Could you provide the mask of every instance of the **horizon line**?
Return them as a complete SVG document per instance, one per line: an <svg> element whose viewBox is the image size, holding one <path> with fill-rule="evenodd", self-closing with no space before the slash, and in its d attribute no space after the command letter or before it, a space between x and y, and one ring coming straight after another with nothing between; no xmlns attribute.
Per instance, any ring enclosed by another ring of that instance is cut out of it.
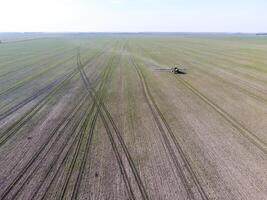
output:
<svg viewBox="0 0 267 200"><path fill-rule="evenodd" d="M267 33L267 32L208 32L187 32L165 31L121 31L113 31L115 32L109 31L85 31L27 31L23 32L17 31L3 31L5 32L0 31L0 34L225 34L234 35L232 34L238 35L236 34L245 35L266 35Z"/></svg>

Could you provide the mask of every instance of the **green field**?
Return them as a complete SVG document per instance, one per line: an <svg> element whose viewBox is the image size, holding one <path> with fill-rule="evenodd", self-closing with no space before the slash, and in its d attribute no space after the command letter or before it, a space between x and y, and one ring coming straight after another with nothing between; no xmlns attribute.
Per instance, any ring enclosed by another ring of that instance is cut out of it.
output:
<svg viewBox="0 0 267 200"><path fill-rule="evenodd" d="M258 200L267 198L267 49L267 37L250 35L197 35L131 34L43 34L24 37L2 36L0 47L0 199L148 199L223 199ZM176 65L186 70L186 74L175 74L167 70Z"/></svg>

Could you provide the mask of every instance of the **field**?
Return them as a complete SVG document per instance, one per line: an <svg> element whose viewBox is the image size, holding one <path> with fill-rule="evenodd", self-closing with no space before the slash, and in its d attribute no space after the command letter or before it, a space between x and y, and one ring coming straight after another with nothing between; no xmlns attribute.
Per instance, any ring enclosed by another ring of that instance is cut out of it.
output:
<svg viewBox="0 0 267 200"><path fill-rule="evenodd" d="M0 44L0 199L106 199L159 200L190 199L263 200L267 198L267 36L239 35L84 35L70 35L22 40L14 40ZM180 65L186 69L187 74L174 74L168 71L158 71L175 65Z"/></svg>

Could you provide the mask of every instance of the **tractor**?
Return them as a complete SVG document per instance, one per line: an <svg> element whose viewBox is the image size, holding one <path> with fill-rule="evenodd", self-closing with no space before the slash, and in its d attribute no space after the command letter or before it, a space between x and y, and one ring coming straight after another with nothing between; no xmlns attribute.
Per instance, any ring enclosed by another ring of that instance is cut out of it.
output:
<svg viewBox="0 0 267 200"><path fill-rule="evenodd" d="M176 66L174 67L167 69L169 68L157 69L155 70L159 71L170 71L175 74L186 74L186 69L184 69Z"/></svg>
<svg viewBox="0 0 267 200"><path fill-rule="evenodd" d="M173 67L172 69L171 67L171 72L175 74L184 74L187 72L185 71L187 70L183 69L177 67Z"/></svg>

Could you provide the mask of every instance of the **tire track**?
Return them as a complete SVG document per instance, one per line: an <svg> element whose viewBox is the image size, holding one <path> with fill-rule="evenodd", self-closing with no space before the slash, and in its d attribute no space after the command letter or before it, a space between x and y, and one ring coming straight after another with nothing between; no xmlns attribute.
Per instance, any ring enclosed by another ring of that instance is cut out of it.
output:
<svg viewBox="0 0 267 200"><path fill-rule="evenodd" d="M53 52L48 54L48 52L46 52L45 57L39 58L37 61L37 59L32 63L28 64L30 65L25 65L25 64L18 70L24 69L24 70L29 68L31 69L35 65L40 63L41 62L49 60L50 63L51 59L55 58L59 56L61 56L74 50L74 48L65 49L61 47L61 48L54 50L55 52ZM0 75L0 77L7 76L9 74L13 74L11 73L17 72L18 69L13 69L13 70L5 72L0 71L0 73L4 73ZM13 63L8 63L8 65L13 64L19 62L28 61L26 60L32 59L27 57L28 58L23 59L19 61L11 62ZM49 64L47 63L43 63L40 67ZM54 53L60 50L61 52L56 54ZM36 57L36 55L31 56L34 57ZM64 50L62 51L61 51L62 49ZM4 65L3 68L5 67Z"/></svg>
<svg viewBox="0 0 267 200"><path fill-rule="evenodd" d="M39 111L49 102L52 98L67 82L71 80L71 79L75 74L76 73L72 73L68 75L66 79L65 79L50 92L33 107L28 111L18 120L5 130L4 131L0 133L0 147L4 145L7 141L10 138L22 127Z"/></svg>
<svg viewBox="0 0 267 200"><path fill-rule="evenodd" d="M195 62L191 61L197 66L191 66L195 69L201 73L210 75L210 77L212 77L216 76L216 80L217 79L226 84L240 91L241 91L251 97L261 102L266 104L267 103L267 99L254 93L247 89L243 88L242 87L231 82L221 77L217 74L216 73L212 73L208 70L204 70L203 68L199 67L197 62ZM246 86L254 90L258 90L258 91L262 92L262 90L255 86L251 86L247 84L246 85ZM142 47L138 47L141 49L150 57L153 59L153 56L143 48ZM245 83L244 80L238 79L237 80ZM209 67L207 67L211 69L213 68Z"/></svg>
<svg viewBox="0 0 267 200"><path fill-rule="evenodd" d="M77 56L75 55L71 55L71 56L54 64L50 64L48 67L43 69L37 73L32 76L26 78L17 82L16 84L12 85L11 86L7 88L2 91L0 91L0 97L2 97L4 95L8 94L13 91L19 89L21 87L22 87L27 83L33 80L37 80L35 79L45 74L50 71L59 67L63 64L71 60ZM93 57L99 53L96 53L92 58ZM87 50L90 49L89 47Z"/></svg>
<svg viewBox="0 0 267 200"><path fill-rule="evenodd" d="M50 174L50 173L55 166L59 159L61 155L64 150L65 147L71 138L72 134L71 134L67 140L63 146L62 144L62 149L60 150L60 154L57 155L57 156L50 165L48 170L44 177L42 182L37 189L29 199L35 199L35 198L39 191L42 187L45 182L45 181ZM78 141L81 137L82 133L80 130L74 137L73 141L72 141L70 146L61 163L58 169L60 169L62 165L62 163L63 165L70 154L72 149L74 146L76 142L77 139ZM75 131L78 127L80 123L80 119L74 127L73 127L71 132L75 132ZM44 196L47 194L45 193L42 195ZM55 178L57 174L55 174L54 176ZM92 126L94 126L93 123Z"/></svg>
<svg viewBox="0 0 267 200"><path fill-rule="evenodd" d="M193 170L187 158L168 123L164 116L158 107L150 91L146 81L142 72L139 68L140 67L136 64L132 58L132 63L135 68L140 79L143 91L145 98L154 118L157 125L161 133L164 140L164 144L165 144L172 159L174 163L178 173L184 186L188 196L188 198L193 199L195 199L194 194L190 186L190 184L186 177L183 167L185 167L186 170L190 176L192 182L193 181L194 185L197 189L198 192L202 199L209 199L206 193L200 183L195 172ZM179 160L174 151L172 147L171 142L173 143L178 152L180 157L181 157L182 163ZM169 139L167 135L167 132L171 140L171 141Z"/></svg>
<svg viewBox="0 0 267 200"><path fill-rule="evenodd" d="M127 191L130 196L130 200L131 199L135 200L136 198L133 191L131 184L124 165L122 159L122 158L116 145L116 143L110 129L108 123L104 117L104 116L99 104L102 102L103 94L99 98L97 94L92 87L90 87L91 84L85 72L81 67L81 63L80 56L79 54L77 60L81 76L84 82L86 88L89 94L92 98L96 106L97 112L100 116L101 118L107 133L112 146L112 148L118 163ZM102 84L103 90L102 90L104 93L104 88L110 76L111 72L111 65L113 64L114 58L113 56L111 63L107 68L107 72L104 76L103 85ZM73 194L71 199L73 199L78 196L78 188L77 186L81 183L77 184Z"/></svg>
<svg viewBox="0 0 267 200"><path fill-rule="evenodd" d="M58 125L56 128L54 128L52 132L46 140L42 145L41 147L33 156L27 163L12 182L9 185L0 196L0 199L5 199L10 192L23 177L34 163L39 156L44 152L49 143L53 138L55 135L56 137L54 142L50 145L49 149L45 152L45 154L35 168L26 179L23 183L22 185L16 193L17 194L29 179L40 163L45 156L47 156L51 149L67 127L69 122L73 119L83 104L86 98L85 96L84 99L71 110L63 119ZM60 133L56 136L56 132L60 131Z"/></svg>
<svg viewBox="0 0 267 200"><path fill-rule="evenodd" d="M56 80L44 87L39 90L29 97L23 100L10 108L6 111L0 114L0 121L4 119L20 109L40 96L45 93L46 93L54 87L57 83L61 81L62 77L60 77L60 78Z"/></svg>
<svg viewBox="0 0 267 200"><path fill-rule="evenodd" d="M24 126L30 119L32 119L35 114L43 108L45 104L47 104L56 93L58 91L64 86L66 82L72 78L72 76L70 76L62 82L53 90L45 97L42 99L33 107L27 112L17 121L5 130L0 134L0 147L4 145L8 140L10 138L16 133L20 130L20 128Z"/></svg>
<svg viewBox="0 0 267 200"><path fill-rule="evenodd" d="M71 151L75 143L76 137L78 141L77 147L75 151L75 160L74 164L75 164L78 154L81 146L81 142L83 141L85 132L85 129L84 129L88 123L88 120L91 118L85 118L86 121L81 122L79 119L78 121L74 127L71 132L75 132L80 123L81 125L82 123L82 127L80 131L76 134L75 138L72 143L70 149L69 147L68 152L61 163L62 164L65 162ZM60 150L60 153L55 157L50 165L48 170L43 180L37 189L33 194L30 199L34 199L38 192L41 188L45 181L49 175L54 166L55 166L61 155L64 150L64 148L67 144L70 139L71 139L71 135L69 135L69 137L65 142L65 143ZM87 116L90 117L93 111L94 107L94 105ZM54 181L54 179L58 173L60 168L60 166L53 178ZM43 196L45 196L50 186L49 186ZM88 62L83 66L80 67L86 67L84 66L88 64ZM51 181L49 185L53 184L52 183ZM92 127L94 127L94 124L92 124ZM89 97L88 93L87 96L88 97ZM79 134L79 138L78 136ZM52 146L54 146L53 144ZM85 113L86 115L86 112ZM74 165L73 166L74 168Z"/></svg>
<svg viewBox="0 0 267 200"><path fill-rule="evenodd" d="M12 199L16 198L16 196L20 193L22 189L31 179L34 175L34 171L35 172L39 169L38 167L44 158L48 155L51 150L56 144L56 143L64 132L68 125L73 119L82 106L84 104L86 99L88 99L89 95L87 93L86 97L83 97L82 101L75 107L71 111L67 116L70 116L66 119L64 118L60 123L52 132L52 133L46 141L42 146L42 148L37 152L26 166L16 178L9 186L6 190L3 195L4 199L7 195L23 176L26 172L31 166L48 145L48 144L58 131L60 130L60 134L58 134L56 138L50 147L42 158L42 159L32 171L31 171L29 176L24 181L20 187L12 197ZM61 154L62 153L59 153L53 160L49 167L49 169L45 176L46 178L49 174L49 173L59 158ZM68 142L71 138L71 133L65 141L65 145L63 145L59 152L62 152L63 152L64 148L67 144ZM74 126L74 128L72 128L72 131L75 131L79 124L79 119L78 121ZM86 65L89 64L87 60Z"/></svg>
<svg viewBox="0 0 267 200"><path fill-rule="evenodd" d="M195 88L193 86L183 79L177 76L175 76L176 80L180 83L181 83L193 93L197 96L207 104L211 107L221 116L236 129L238 130L241 135L242 135L255 145L259 149L265 154L267 154L267 143L261 140L260 138L245 127L239 122L230 115L216 104L217 103L212 102L211 100L201 93Z"/></svg>
<svg viewBox="0 0 267 200"><path fill-rule="evenodd" d="M132 188L125 168L121 157L119 153L119 151L116 146L116 144L110 129L106 120L103 115L102 111L100 110L99 103L98 99L97 94L92 92L93 89L90 87L90 83L88 78L85 73L81 68L78 69L81 69L81 75L87 90L93 99L97 107L97 111L100 115L107 133L117 160L119 165L120 170L125 184L126 188L131 199L136 199ZM107 72L104 76L103 86L104 88L104 83L106 83L111 71L111 65L107 68ZM74 197L78 195L78 191L76 188L76 194L75 194L71 197ZM77 60L78 64L80 65L80 59ZM100 101L102 101L102 97L101 96ZM113 63L113 59L112 62L110 63Z"/></svg>
<svg viewBox="0 0 267 200"><path fill-rule="evenodd" d="M59 193L59 199L64 199L67 189L70 179L74 169L75 165L77 161L82 144L83 140L85 137L85 132L86 126L87 126L91 116L94 110L95 105L91 105L93 106L89 109L87 111L85 115L86 116L83 121L82 124L81 130L79 132L79 136L77 145L75 149L74 154L71 161L70 168L68 169L67 176Z"/></svg>
<svg viewBox="0 0 267 200"><path fill-rule="evenodd" d="M86 84L88 88L88 92L92 94L94 101L98 102L97 104L100 115L109 136L111 143L112 141L112 146L114 145L113 149L118 156L117 160L121 164L122 168L124 166L119 153L117 149L115 141L107 123L104 115L102 111L103 110L107 118L111 124L115 132L117 138L123 150L124 155L126 156L127 160L135 179L143 199L149 199L149 198L143 183L137 170L134 163L132 158L122 137L120 132L111 116L111 115L105 105L102 101L103 100L99 100L94 97L95 92L93 88L89 88L88 85L90 85L90 82L82 68L82 74L83 74L85 78L85 84ZM130 182L129 184L129 189L130 187ZM127 171L123 172L126 173L126 172ZM127 173L126 176L127 178Z"/></svg>
<svg viewBox="0 0 267 200"><path fill-rule="evenodd" d="M131 197L131 199L135 199L133 195L133 193L130 185L129 184L129 180L127 176L126 171L123 165L122 160L119 153L109 128L105 119L104 118L103 122L106 129L108 133L108 135L111 141L112 147L119 162L119 166L122 172L123 178L126 183L127 190L129 193ZM77 161L78 153L80 150L81 143L76 146L79 148L76 148L75 153L71 162L71 164L67 174L67 177L64 182L59 197L59 199L64 199L67 189L76 161ZM92 95L90 87L86 81L84 74L81 70L79 54L78 55L77 61L78 67L79 71L80 69L80 74L88 92L88 93L94 101L91 112L88 116L87 114L88 121L85 123L85 127L87 125L92 113L95 106L97 110L95 115L94 118L98 115L98 113L103 117L99 108L98 105L97 101L95 99L96 97ZM85 153L82 161L83 165L80 166L80 168L78 176L75 183L74 190L73 190L71 198L74 199L78 196L79 187L82 177L83 170L83 166L84 166L86 161L83 159L87 158ZM105 74L101 85L100 88L102 94L100 98L102 99L103 95L103 89L108 77L110 71L110 67L107 68L108 73ZM89 150L89 143L86 143L88 147L86 151L88 152ZM93 131L91 134L90 138L92 138Z"/></svg>
<svg viewBox="0 0 267 200"><path fill-rule="evenodd" d="M228 85L242 92L256 100L261 102L265 104L267 103L267 99L254 93L249 90L242 87L224 79L215 73L212 73L202 69L203 68L198 67L194 67L195 69L201 73L206 74L207 74L211 77L217 76L215 78L223 83ZM254 90L258 90L258 88L255 88L246 84L246 86ZM243 80L238 80L241 81Z"/></svg>
<svg viewBox="0 0 267 200"><path fill-rule="evenodd" d="M93 136L93 134L97 118L99 114L99 110L97 109L94 115L90 126L89 135L86 145L85 149L85 153L83 155L82 162L79 168L79 171L77 179L76 179L71 199L77 199L78 197L80 185L82 180L82 176L87 162L88 160L86 159L88 156L90 149ZM82 66L81 60L80 57L80 49L79 49L77 57L77 65L81 76L85 86L87 87L85 88L89 88L89 82L86 82L86 77L88 81L88 79ZM104 96L104 88L106 84L109 73L109 71L108 70L106 77L106 79L104 75L104 78L101 84L98 92L96 92L95 96L98 96L101 102ZM96 101L94 101L94 109L96 105Z"/></svg>
<svg viewBox="0 0 267 200"><path fill-rule="evenodd" d="M179 76L175 76L177 80L180 84L181 83L187 88L201 99L210 106L218 113L227 121L240 132L240 134L247 138L247 139L259 148L262 152L266 154L267 152L267 143L261 140L260 138L245 127L239 122L230 115L207 97L200 92L194 87L186 81L180 77ZM241 88L236 88L239 86L234 86L234 84L228 83L230 84L237 89L245 93L249 96L263 103L266 103L267 101L266 99L259 96L245 89ZM195 67L200 71L202 71L202 73L206 73L198 67ZM226 81L224 80L218 76L216 77L222 80L220 81Z"/></svg>
<svg viewBox="0 0 267 200"><path fill-rule="evenodd" d="M35 79L58 67L76 57L74 56L72 56L68 58L55 64L49 66L49 67L42 70L36 74L32 76L26 78L7 88L0 92L0 97L1 97L8 94L13 91L18 89L22 87L27 83L33 80L37 80Z"/></svg>
<svg viewBox="0 0 267 200"><path fill-rule="evenodd" d="M78 199L78 195L81 182L83 173L88 160L86 159L88 156L90 149L90 148L92 141L94 131L97 118L99 113L97 112L96 112L93 118L92 122L90 126L88 142L87 142L84 155L82 159L82 162L79 169L79 172L77 180L75 183L74 188L74 190L72 194L71 199Z"/></svg>
<svg viewBox="0 0 267 200"><path fill-rule="evenodd" d="M21 69L23 69L29 67L34 67L32 66L36 64L41 62L39 61L47 60L48 58L52 58L55 56L55 51L56 52L61 51L58 55L57 53L56 55L58 56L61 55L66 52L72 50L73 50L73 48L67 49L69 50L63 50L64 48L60 47L60 48L55 49L54 48L52 54L50 50L48 51L42 51L38 52L38 56L39 54L47 57L42 57L38 59L34 59L34 62L30 63L29 62L29 66L28 64L27 66L25 62ZM36 58L36 54L32 54L31 56L27 57L24 56L26 55L21 55L25 57L23 57L13 60L10 63L10 59L6 62L5 63L1 63L0 68L0 77L6 76L6 75L11 73L16 72L16 70L6 71L6 68L10 65L17 64L15 63L20 63L29 60L33 61L31 60L34 58ZM21 56L20 54L19 56Z"/></svg>
<svg viewBox="0 0 267 200"><path fill-rule="evenodd" d="M42 182L33 194L29 199L38 199L38 194L39 196L41 195L41 198L42 200L46 198L48 192L59 173L61 168L65 166L66 163L68 158L72 152L73 149L75 145L77 145L78 138L79 134L76 134L74 139L71 144L71 145L65 155L63 159L60 163L58 169L56 169L56 171L48 185L45 189L42 195L41 193L40 195L40 190L44 188L46 186L42 186L44 185L44 181L42 181ZM48 177L50 174L51 173L47 173L44 178L44 180L48 179ZM54 166L52 166L50 170L49 168L49 172L52 171Z"/></svg>
<svg viewBox="0 0 267 200"><path fill-rule="evenodd" d="M80 70L75 69L67 75L66 74L66 78L61 81L58 85L43 98L33 107L28 111L19 119L14 123L6 129L0 132L0 147L4 145L8 140L9 139L23 127L29 120L33 118L33 116L43 108L61 88L69 82L79 71ZM93 57L89 58L89 60L85 63L87 64L103 54L103 52L102 52L95 54Z"/></svg>
<svg viewBox="0 0 267 200"><path fill-rule="evenodd" d="M77 148L80 148L80 142L82 141L83 137L84 130L81 130L88 124L86 121L88 118L89 115L90 117L92 113L94 108L94 105L93 105L90 110L91 111L87 110L85 113L85 116L88 116L83 119L84 120L78 122L81 126L81 128L76 135L74 140L71 145L71 146L68 150L68 154L67 152L59 167L56 171L55 174L49 184L44 193L42 197L42 199L44 199L53 182L57 176L60 170L61 166L63 166L66 162L69 155L75 144L76 143L77 142L77 146L75 152L75 157L79 156L76 154L80 151L77 151ZM42 183L35 192L30 199L35 199L35 196L39 193L37 192L41 189L44 182L44 180ZM77 126L73 128L71 132L73 132L77 131ZM92 123L90 127L93 128L96 120L94 117L94 123ZM49 174L47 173L44 179L45 180L48 176ZM55 165L51 165L51 169L53 166ZM89 113L87 112L89 111ZM76 142L75 141L76 140L77 140ZM89 95L88 96L89 98Z"/></svg>
<svg viewBox="0 0 267 200"><path fill-rule="evenodd" d="M67 158L70 156L71 152L76 144L75 152L73 153L76 153L76 149L77 149L79 145L79 141L80 141L83 135L81 130L77 132L79 133L77 134L76 134L75 138L71 145L71 146L68 150L68 151L65 155L63 159L55 173L44 192L42 196L41 195L41 199L45 199L48 192L52 185L52 184L58 175L60 171L61 167L65 166L66 162L67 162ZM30 199L35 199L36 195L38 195L39 190L42 189L44 181L42 183L31 197ZM79 123L82 124L83 127L85 123L84 122L80 123L82 122ZM45 179L47 178L49 174L47 174L45 178ZM92 127L94 127L94 124L92 124ZM62 199L63 197L63 196L59 198ZM75 130L76 129L72 130L75 131ZM79 155L74 155L77 156ZM85 118L84 119L85 121Z"/></svg>

